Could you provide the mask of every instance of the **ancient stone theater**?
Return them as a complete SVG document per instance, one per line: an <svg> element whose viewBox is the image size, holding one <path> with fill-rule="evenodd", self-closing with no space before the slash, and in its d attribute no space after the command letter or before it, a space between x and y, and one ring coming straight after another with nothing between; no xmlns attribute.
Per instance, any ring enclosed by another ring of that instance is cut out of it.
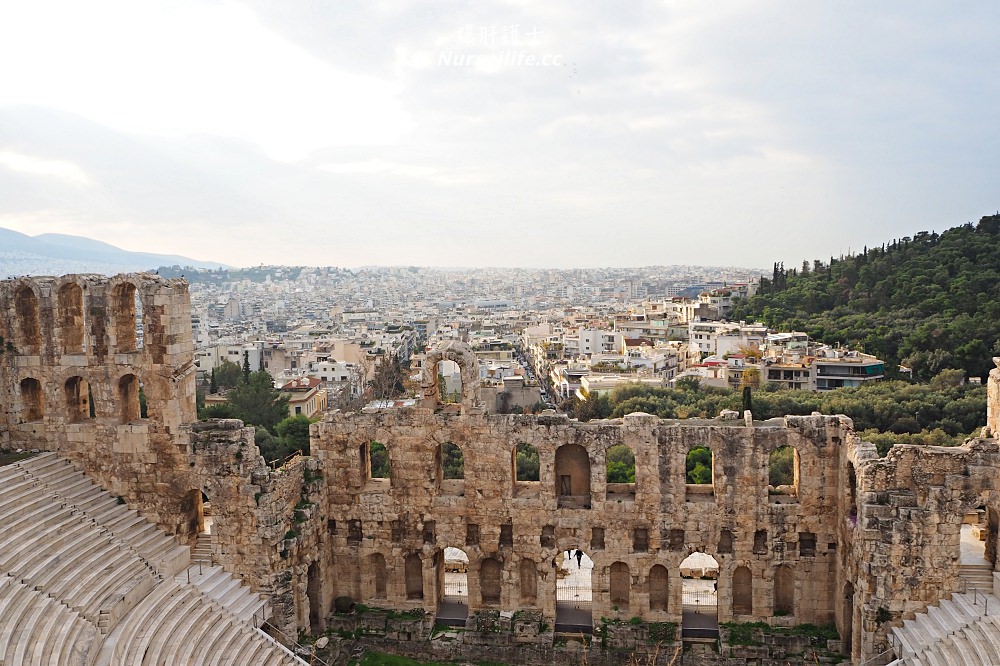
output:
<svg viewBox="0 0 1000 666"><path fill-rule="evenodd" d="M0 664L300 663L293 640L304 633L368 641L382 650L441 657L433 636L460 628L448 654L513 663L623 663L622 650L651 663L779 664L767 644L720 651L716 636L732 623L760 622L777 629L833 624L839 637L822 650L857 663L999 663L1000 631L991 619L998 524L998 445L1000 369L990 376L988 424L981 436L955 448L896 446L881 458L843 416L818 414L757 421L748 413L711 419L664 420L644 413L582 424L562 414L500 415L487 413L480 398L476 356L462 343L448 343L427 354L419 406L366 413L329 413L311 427L311 453L269 466L254 445L253 430L234 420L197 421L196 378L187 283L147 274L23 278L0 283L0 449L41 452L0 469ZM441 402L436 367L441 359L457 362L463 379L458 403ZM608 482L607 451L623 445L635 458L634 483ZM786 446L793 450L793 483L776 487L768 481L770 456ZM709 450L710 483L686 483L687 454L698 447ZM538 477L518 479L517 452L538 456ZM655 632L678 649L652 651ZM389 461L375 473L373 446ZM687 650L707 637L715 648Z"/></svg>

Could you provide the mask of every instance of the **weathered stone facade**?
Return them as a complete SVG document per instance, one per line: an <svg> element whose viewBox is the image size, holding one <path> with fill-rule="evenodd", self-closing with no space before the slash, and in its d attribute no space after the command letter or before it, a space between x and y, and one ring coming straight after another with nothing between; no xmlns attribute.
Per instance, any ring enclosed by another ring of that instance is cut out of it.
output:
<svg viewBox="0 0 1000 666"><path fill-rule="evenodd" d="M253 444L253 433L236 421L196 422L193 357L187 284L145 273L106 278L92 275L10 280L0 283L0 447L52 449L81 464L95 479L187 544L201 528L202 493L212 501L214 559L273 597L275 626L287 633L324 626L336 596L348 596L372 606L436 612L443 588L443 550L451 545L467 552L469 611L535 609L548 625L556 622L556 554L580 547L594 560L592 616L678 623L681 619L681 560L698 550L718 561L718 620L763 620L776 624L835 622L855 661L883 650L888 624L918 611L959 586L959 528L966 512L984 508L988 518L987 558L996 562L1000 449L994 439L1000 412L1000 369L990 375L988 432L957 448L897 446L880 460L873 446L859 440L846 417L813 415L758 422L725 419L668 421L644 414L581 424L562 415L486 415L482 409L471 350L457 342L428 355L421 407L373 414L331 414L312 427L312 457L295 459L275 471L266 465ZM795 448L795 483L781 494L768 490L770 453L786 445ZM460 404L439 404L435 361L453 359L462 367L463 393ZM605 471L608 448L628 445L637 460L635 484L608 483ZM712 450L712 484L685 484L685 455L701 445ZM538 482L516 479L516 446L532 445L541 461ZM375 440L387 447L390 464L388 479L371 478L370 447ZM443 448L450 443L462 450L465 478L445 478ZM140 414L140 386L148 407Z"/></svg>

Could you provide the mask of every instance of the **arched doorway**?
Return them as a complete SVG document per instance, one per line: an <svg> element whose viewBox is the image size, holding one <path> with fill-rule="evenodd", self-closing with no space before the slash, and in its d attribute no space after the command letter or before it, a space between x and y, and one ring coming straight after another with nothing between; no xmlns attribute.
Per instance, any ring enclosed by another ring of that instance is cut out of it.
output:
<svg viewBox="0 0 1000 666"><path fill-rule="evenodd" d="M579 548L562 551L555 557L556 589L556 632L591 633L593 628L592 611L592 582L594 563L592 559Z"/></svg>
<svg viewBox="0 0 1000 666"><path fill-rule="evenodd" d="M469 557L464 550L453 547L447 547L438 552L438 568L439 604L436 621L449 626L463 626L468 616L468 602L469 596L468 579Z"/></svg>
<svg viewBox="0 0 1000 666"><path fill-rule="evenodd" d="M702 552L693 552L680 563L680 573L682 581L682 633L684 638L708 638L713 639L718 637L718 589L719 563L714 557Z"/></svg>
<svg viewBox="0 0 1000 666"><path fill-rule="evenodd" d="M556 492L559 507L574 508L591 508L590 472L590 460L586 449L578 444L565 444L557 449L555 457L555 472Z"/></svg>

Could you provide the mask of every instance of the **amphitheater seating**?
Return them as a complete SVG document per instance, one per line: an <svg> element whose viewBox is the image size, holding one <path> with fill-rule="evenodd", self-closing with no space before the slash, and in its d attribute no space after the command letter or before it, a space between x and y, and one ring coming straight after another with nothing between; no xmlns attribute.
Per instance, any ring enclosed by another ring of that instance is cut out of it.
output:
<svg viewBox="0 0 1000 666"><path fill-rule="evenodd" d="M893 663L897 666L947 666L955 664L966 666L994 666L1000 663L1000 598L979 591L952 595L951 599L945 599L892 630L901 657Z"/></svg>
<svg viewBox="0 0 1000 666"><path fill-rule="evenodd" d="M0 621L0 666L102 666L124 664L300 664L304 663L254 627L270 612L265 601L218 566L190 565L191 552L104 491L57 454L44 453L0 469Z"/></svg>

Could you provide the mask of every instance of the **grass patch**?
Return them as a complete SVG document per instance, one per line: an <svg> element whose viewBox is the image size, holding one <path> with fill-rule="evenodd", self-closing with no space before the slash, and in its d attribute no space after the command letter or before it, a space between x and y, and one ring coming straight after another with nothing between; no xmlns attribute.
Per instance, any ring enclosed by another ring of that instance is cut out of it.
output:
<svg viewBox="0 0 1000 666"><path fill-rule="evenodd" d="M366 652L363 656L360 661L352 661L348 663L352 666L454 666L445 662L430 662L420 661L405 657L383 653L373 652Z"/></svg>

